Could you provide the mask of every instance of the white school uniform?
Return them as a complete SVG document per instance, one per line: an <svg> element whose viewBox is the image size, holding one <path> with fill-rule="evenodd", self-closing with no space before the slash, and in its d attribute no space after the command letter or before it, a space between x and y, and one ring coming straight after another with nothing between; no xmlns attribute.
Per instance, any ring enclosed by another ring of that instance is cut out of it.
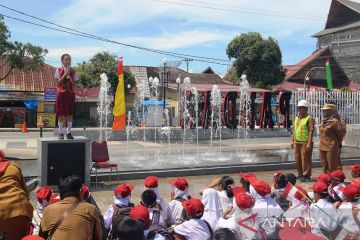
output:
<svg viewBox="0 0 360 240"><path fill-rule="evenodd" d="M112 220L114 211L113 206L114 205L110 205L104 215L104 217L105 225L107 229L111 229L112 227ZM114 204L116 204L118 206L128 206L130 202L131 197L130 195L125 198L117 197L115 195L114 200Z"/></svg>
<svg viewBox="0 0 360 240"><path fill-rule="evenodd" d="M233 197L231 198L228 197L225 190L221 191L218 191L218 193L222 209L224 214L225 212L228 208L233 206ZM229 218L233 216L234 214L234 209L232 209L232 211L227 214L226 218Z"/></svg>
<svg viewBox="0 0 360 240"><path fill-rule="evenodd" d="M359 204L355 202L343 202L340 206L337 211L339 219L339 221L343 226L343 228L351 232L351 233L355 233L360 234L360 228L355 221L353 217L352 208L356 207L360 208L360 204ZM346 231L341 231L338 237L338 239L342 239L349 233ZM359 217L360 213L358 216Z"/></svg>
<svg viewBox="0 0 360 240"><path fill-rule="evenodd" d="M275 219L279 218L283 213L284 212L274 199L270 197L270 194L266 195L267 196L262 196L258 194L252 185L250 185L250 195L252 195L255 200L255 203L252 209L252 212L257 214L256 219L259 224L264 230L268 237L272 237L272 236L275 232L276 228Z"/></svg>
<svg viewBox="0 0 360 240"><path fill-rule="evenodd" d="M223 212L218 194L218 193L219 192L212 188L208 188L203 191L202 198L202 202L204 205L204 213L201 219L205 220L208 222L212 229L215 229L217 225L218 220L222 217L223 213Z"/></svg>
<svg viewBox="0 0 360 240"><path fill-rule="evenodd" d="M319 199L316 203L316 204L319 208L312 204L310 207L310 215L313 220L312 229L312 233L319 236L322 236L322 232L321 232L320 228L325 230L328 231L333 231L337 228L338 215L335 208L333 204L329 202L325 199ZM323 211L319 210L320 207ZM324 210L327 214L323 213Z"/></svg>
<svg viewBox="0 0 360 240"><path fill-rule="evenodd" d="M191 219L188 221L186 221L179 225L175 226L174 231L176 231L174 232L183 236L188 240L205 240L210 239L211 235L207 225L206 224L203 220L199 219Z"/></svg>
<svg viewBox="0 0 360 240"><path fill-rule="evenodd" d="M181 218L182 210L183 212L182 202L179 201L175 199L176 198L182 198L185 200L189 199L188 198L188 188L187 188L183 191L180 190L175 187L173 187L174 196L174 200L170 201L166 210L166 219L167 223L171 225L180 223L179 220Z"/></svg>

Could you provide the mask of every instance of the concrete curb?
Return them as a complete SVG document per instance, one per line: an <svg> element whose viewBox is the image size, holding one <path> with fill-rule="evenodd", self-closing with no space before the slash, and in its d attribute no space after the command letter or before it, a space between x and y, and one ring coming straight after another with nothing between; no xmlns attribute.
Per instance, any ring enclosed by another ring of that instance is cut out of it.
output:
<svg viewBox="0 0 360 240"><path fill-rule="evenodd" d="M284 170L295 169L295 162L286 162L282 163L276 162L270 162L272 163L256 164L230 165L225 166L207 167L176 169L150 170L135 171L119 172L119 181L124 180L144 179L146 177L150 175L154 175L161 178L166 177L192 176L205 175L227 174L243 172L254 172L269 171ZM355 164L359 162L359 158L348 158L346 159L342 159L342 165L345 166ZM109 172L104 173L98 174L98 182L103 181L109 181ZM311 163L313 168L322 166L320 160L316 160ZM95 176L91 174L91 183L95 182ZM116 179L116 175L113 171L112 180Z"/></svg>

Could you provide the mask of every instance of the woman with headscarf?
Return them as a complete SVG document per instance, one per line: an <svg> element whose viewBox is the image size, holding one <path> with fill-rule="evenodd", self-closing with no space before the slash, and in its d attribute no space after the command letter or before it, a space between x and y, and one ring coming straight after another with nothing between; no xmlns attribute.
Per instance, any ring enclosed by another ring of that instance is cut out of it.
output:
<svg viewBox="0 0 360 240"><path fill-rule="evenodd" d="M322 163L323 167L324 173L331 172L337 169L342 169L340 157L341 148L343 139L346 133L346 128L345 124L341 119L335 104L325 104L322 109L323 111L323 119L319 127L320 133L320 140L319 145L320 159Z"/></svg>
<svg viewBox="0 0 360 240"><path fill-rule="evenodd" d="M208 188L203 191L202 198L202 202L204 205L204 213L202 218L200 219L206 220L210 225L212 229L215 229L218 221L223 215L223 211L221 205L220 199L216 190L212 188Z"/></svg>

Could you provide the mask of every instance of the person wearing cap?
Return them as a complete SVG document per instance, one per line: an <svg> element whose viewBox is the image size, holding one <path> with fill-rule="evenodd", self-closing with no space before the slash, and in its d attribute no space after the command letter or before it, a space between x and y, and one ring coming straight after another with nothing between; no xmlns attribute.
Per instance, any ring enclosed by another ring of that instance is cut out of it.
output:
<svg viewBox="0 0 360 240"><path fill-rule="evenodd" d="M331 177L329 173L323 173L318 176L313 179L317 181L323 182L328 185L330 185Z"/></svg>
<svg viewBox="0 0 360 240"><path fill-rule="evenodd" d="M169 202L168 207L166 211L166 220L167 224L171 226L172 225L181 223L184 220L182 215L184 214L183 209L182 202L186 201L189 197L188 192L189 194L189 185L186 179L182 177L179 177L174 180L169 180L169 182L172 186L171 199L173 199Z"/></svg>
<svg viewBox="0 0 360 240"><path fill-rule="evenodd" d="M360 207L360 203L359 205L357 201L359 199L360 193L360 189L359 189L355 186L351 184L341 188L339 189L343 191L345 201L339 206L338 213L339 217L339 221L343 226L344 229L347 229L341 231L338 236L338 239L344 239L347 235L351 233L353 235L357 234L358 237L360 237L360 228L357 224L355 220L356 215L355 217L353 214L353 208L358 207Z"/></svg>
<svg viewBox="0 0 360 240"><path fill-rule="evenodd" d="M145 190L151 190L156 193L157 198L156 201L160 206L161 210L161 214L163 214L164 219L164 223L162 224L165 224L166 212L168 206L165 200L161 197L159 189L158 180L159 179L155 176L149 176L145 178L144 185Z"/></svg>
<svg viewBox="0 0 360 240"><path fill-rule="evenodd" d="M345 175L342 170L336 170L330 173L331 180L330 183L328 190L329 194L330 195L333 202L337 202L344 201L344 195L340 188L343 188L347 185L344 183L345 177L346 179Z"/></svg>
<svg viewBox="0 0 360 240"><path fill-rule="evenodd" d="M172 238L171 236L164 227L157 225L152 225L151 217L151 213L149 212L149 208L143 205L138 205L138 206L131 208L129 216L134 219L138 220L144 224L144 235L146 239L147 240L171 240ZM150 190L145 190L148 191L152 191Z"/></svg>
<svg viewBox="0 0 360 240"><path fill-rule="evenodd" d="M247 173L239 173L240 181L240 182L242 186L245 190L245 191L249 192L250 182L250 178L256 178L256 177L253 173L249 172Z"/></svg>
<svg viewBox="0 0 360 240"><path fill-rule="evenodd" d="M360 164L356 164L349 167L349 168L351 171L351 177L355 179L360 179Z"/></svg>
<svg viewBox="0 0 360 240"><path fill-rule="evenodd" d="M323 111L323 119L319 127L320 133L319 151L324 173L333 171L342 168L340 157L342 142L344 137L346 133L346 127L344 121L341 119L335 104L325 104L322 109Z"/></svg>
<svg viewBox="0 0 360 240"><path fill-rule="evenodd" d="M294 128L292 137L292 141L291 145L294 150L294 154L298 176L298 178L302 181L306 180L310 180L311 175L311 171L313 144L314 122L313 118L308 114L308 109L310 105L306 100L299 101L297 106L298 114L294 121Z"/></svg>
<svg viewBox="0 0 360 240"><path fill-rule="evenodd" d="M265 233L269 239L276 237L276 224L275 223L279 217L281 217L284 211L281 208L273 198L271 198L271 188L268 183L259 179L254 178L250 178L250 195L255 199L255 203L253 207L253 213L257 213L256 220L259 225L265 232Z"/></svg>
<svg viewBox="0 0 360 240"><path fill-rule="evenodd" d="M116 225L121 219L124 215L128 215L130 208L134 206L134 204L130 202L131 200L131 192L134 188L134 186L132 185L128 185L124 183L118 185L117 186L114 190L114 197L113 199L114 203L110 206L108 208L104 215L105 225L108 230L112 230L112 225Z"/></svg>
<svg viewBox="0 0 360 240"><path fill-rule="evenodd" d="M204 211L204 206L200 199L192 198L188 200L183 202L182 201L182 205L185 210L189 220L182 223L174 227L175 238L178 240L202 240L211 239L213 235L213 231L209 223L205 220L201 219L203 215Z"/></svg>
<svg viewBox="0 0 360 240"><path fill-rule="evenodd" d="M49 205L51 196L52 196L52 189L46 186L43 186L38 189L36 193L37 203L37 207L35 211L34 209L33 215L32 224L34 228L33 231L33 235L38 235L40 227L41 220L43 216L44 209Z"/></svg>
<svg viewBox="0 0 360 240"><path fill-rule="evenodd" d="M328 186L323 182L317 182L310 188L313 190L315 203L310 205L310 216L313 220L312 229L311 228L312 233L316 235L321 236L325 235L326 236L333 235L334 232L337 231L337 227L338 215L336 210L333 204L327 201L328 193Z"/></svg>
<svg viewBox="0 0 360 240"><path fill-rule="evenodd" d="M227 228L235 232L238 239L247 239L245 238L252 239L256 235L252 232L242 232L240 226L237 222L247 218L252 215L252 208L255 202L253 198L249 193L245 192L242 187L235 187L232 189L234 196L233 204L235 213L232 217L227 219L223 218L220 218L216 227L217 231L219 229ZM256 226L249 225L253 227L251 228L256 228ZM246 220L243 224L247 224Z"/></svg>
<svg viewBox="0 0 360 240"><path fill-rule="evenodd" d="M24 178L20 167L6 159L4 152L0 150L0 221L0 237L1 235L8 240L17 240L27 235L33 214L33 208L29 201L29 196Z"/></svg>
<svg viewBox="0 0 360 240"><path fill-rule="evenodd" d="M99 213L96 208L96 207L91 204L82 201L82 182L81 178L75 175L72 175L65 178L61 178L59 181L58 187L60 194L61 201L52 204L45 208L40 226L39 236L46 238L51 238L51 240L87 240L89 239L98 240L102 239L102 232L99 220ZM58 225L59 218L64 220Z"/></svg>

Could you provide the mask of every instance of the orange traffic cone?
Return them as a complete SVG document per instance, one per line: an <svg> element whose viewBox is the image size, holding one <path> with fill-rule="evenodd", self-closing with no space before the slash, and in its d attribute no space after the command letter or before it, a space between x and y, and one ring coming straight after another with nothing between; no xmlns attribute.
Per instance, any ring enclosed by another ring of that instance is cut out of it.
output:
<svg viewBox="0 0 360 240"><path fill-rule="evenodd" d="M28 131L27 130L27 126L26 121L24 121L22 127L22 133L27 133Z"/></svg>

